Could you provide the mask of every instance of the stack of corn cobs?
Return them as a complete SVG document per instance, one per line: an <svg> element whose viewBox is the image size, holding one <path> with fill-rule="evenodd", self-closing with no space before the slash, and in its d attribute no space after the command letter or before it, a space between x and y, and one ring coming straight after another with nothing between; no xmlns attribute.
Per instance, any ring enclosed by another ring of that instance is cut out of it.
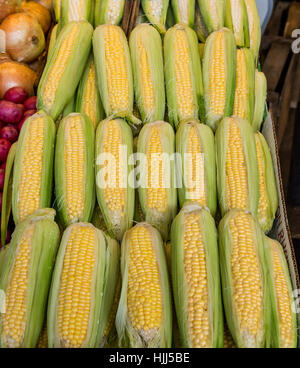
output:
<svg viewBox="0 0 300 368"><path fill-rule="evenodd" d="M0 288L5 292L6 310L0 316L0 346L5 347L203 347L295 347L297 342L296 316L292 307L292 287L286 261L280 244L265 235L272 227L278 204L276 183L270 150L260 129L264 119L266 91L266 78L258 69L258 52L260 44L260 25L255 0L171 0L142 0L141 23L132 31L128 41L119 24L125 1L101 0L92 5L90 1L63 0L55 10L59 22L52 32L48 58L38 89L38 112L25 122L19 140L10 152L5 179L2 231L3 238L11 209L16 228L11 241L0 253Z"/></svg>

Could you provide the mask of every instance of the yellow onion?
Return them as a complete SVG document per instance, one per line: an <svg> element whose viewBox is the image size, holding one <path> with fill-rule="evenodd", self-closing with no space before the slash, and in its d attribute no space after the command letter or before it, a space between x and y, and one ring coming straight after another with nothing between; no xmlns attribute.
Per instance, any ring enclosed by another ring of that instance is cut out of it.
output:
<svg viewBox="0 0 300 368"><path fill-rule="evenodd" d="M53 1L51 0L35 0L33 1L42 5L48 9L50 11L52 10L53 6Z"/></svg>
<svg viewBox="0 0 300 368"><path fill-rule="evenodd" d="M21 0L0 0L0 22L9 15L18 11L21 4Z"/></svg>
<svg viewBox="0 0 300 368"><path fill-rule="evenodd" d="M28 1L30 2L23 2L22 5L22 10L33 17L39 22L42 27L44 33L45 33L49 30L51 23L51 16L49 10L44 6L38 3L33 1Z"/></svg>

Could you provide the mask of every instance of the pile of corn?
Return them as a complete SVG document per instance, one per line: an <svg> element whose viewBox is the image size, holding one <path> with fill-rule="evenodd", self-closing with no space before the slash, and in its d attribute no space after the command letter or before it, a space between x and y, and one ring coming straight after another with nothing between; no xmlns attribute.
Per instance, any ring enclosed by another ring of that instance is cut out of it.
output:
<svg viewBox="0 0 300 368"><path fill-rule="evenodd" d="M91 1L55 1L58 25L53 29L47 63L38 88L38 112L25 122L5 179L5 214L8 218L11 208L16 227L11 242L0 253L0 288L5 294L5 313L0 314L0 347L99 347L108 346L131 347L295 347L297 343L296 316L292 308L292 286L284 253L280 244L266 235L272 227L278 205L277 189L270 150L260 129L264 119L267 80L258 68L258 53L260 42L260 26L255 0L162 0L142 0L139 21L149 20L151 24L138 24L128 39L118 25L122 17L124 0ZM134 151L141 157L132 161ZM174 157L166 162L159 157Z"/></svg>

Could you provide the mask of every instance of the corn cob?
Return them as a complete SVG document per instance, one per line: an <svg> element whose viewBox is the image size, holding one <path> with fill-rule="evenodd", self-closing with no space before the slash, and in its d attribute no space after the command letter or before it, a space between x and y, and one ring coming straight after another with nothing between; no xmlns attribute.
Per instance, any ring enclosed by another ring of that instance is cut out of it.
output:
<svg viewBox="0 0 300 368"><path fill-rule="evenodd" d="M153 27L147 24L141 24L132 31L129 41L133 71L136 101L143 121L145 123L164 119L165 113L165 97L162 44L161 38L157 30Z"/></svg>
<svg viewBox="0 0 300 368"><path fill-rule="evenodd" d="M197 0L195 7L195 15L194 28L197 34L199 41L204 43L209 34L205 23L198 4L198 2Z"/></svg>
<svg viewBox="0 0 300 368"><path fill-rule="evenodd" d="M175 139L174 132L170 124L162 121L146 124L142 129L139 135L138 142L138 153L144 154L147 162L140 163L141 169L139 186L138 188L140 204L145 217L145 221L157 228L165 241L168 236L169 225L176 213L177 207L177 193L175 185L174 160L171 158L175 151Z"/></svg>
<svg viewBox="0 0 300 368"><path fill-rule="evenodd" d="M271 346L274 348L297 348L297 326L296 315L293 309L294 298L292 286L287 263L281 244L271 238L265 237L269 270L269 286L270 290L273 316L271 327Z"/></svg>
<svg viewBox="0 0 300 368"><path fill-rule="evenodd" d="M141 0L141 3L143 10L149 21L151 23L157 28L160 33L164 34L166 31L165 25L166 21L167 13L169 5L169 0Z"/></svg>
<svg viewBox="0 0 300 368"><path fill-rule="evenodd" d="M171 0L171 3L175 19L175 23L182 23L188 25L189 27L193 27L194 25L195 13L195 0Z"/></svg>
<svg viewBox="0 0 300 368"><path fill-rule="evenodd" d="M244 0L246 7L248 19L249 30L250 44L250 48L253 53L254 58L255 60L256 65L258 61L258 60L260 44L261 40L261 28L260 19L257 7L256 1L254 0Z"/></svg>
<svg viewBox="0 0 300 368"><path fill-rule="evenodd" d="M264 250L264 242L263 235L257 222L252 215L240 210L232 210L226 214L219 224L219 237L221 274L223 293L223 299L227 323L232 336L238 348L257 348L270 347L269 327L271 312L271 306L269 300L269 294L267 280L267 271Z"/></svg>
<svg viewBox="0 0 300 368"><path fill-rule="evenodd" d="M59 29L61 29L70 22L74 21L78 22L79 21L87 21L93 25L94 5L94 0L61 0L61 10L59 22Z"/></svg>
<svg viewBox="0 0 300 368"><path fill-rule="evenodd" d="M102 24L110 24L117 25L121 22L123 15L124 12L125 0L95 0L95 4L94 19L95 27Z"/></svg>
<svg viewBox="0 0 300 368"><path fill-rule="evenodd" d="M208 33L209 34L220 29L224 26L225 14L225 1L227 0L198 0L198 4L202 19L203 19L205 27Z"/></svg>
<svg viewBox="0 0 300 368"><path fill-rule="evenodd" d="M55 47L42 75L38 88L38 108L44 110L56 120L65 106L70 100L74 94L80 79L91 48L91 41L93 29L91 25L85 21L79 22L71 22L66 25L59 34L56 42Z"/></svg>
<svg viewBox="0 0 300 368"><path fill-rule="evenodd" d="M60 18L61 8L61 4L62 0L53 0L53 5L55 16L56 23L57 22L59 22Z"/></svg>
<svg viewBox="0 0 300 368"><path fill-rule="evenodd" d="M47 326L46 322L45 322L39 337L38 342L36 347L39 348L47 348L48 346L48 341L47 330Z"/></svg>
<svg viewBox="0 0 300 368"><path fill-rule="evenodd" d="M105 112L107 117L123 117L127 119L136 126L141 123L138 119L133 116L133 102L134 98L132 70L129 49L126 37L123 31L120 27L113 25L99 25L94 32L93 41L94 58L99 91Z"/></svg>
<svg viewBox="0 0 300 368"><path fill-rule="evenodd" d="M178 24L168 30L165 36L164 42L165 73L167 96L169 121L177 128L180 121L188 119L199 119L204 122L203 88L201 66L196 33L190 28L182 24Z"/></svg>
<svg viewBox="0 0 300 368"><path fill-rule="evenodd" d="M12 199L12 211L15 224L21 221L38 209L50 206L52 191L53 161L55 134L55 126L53 120L42 111L40 111L25 121L20 134L15 155L13 178Z"/></svg>
<svg viewBox="0 0 300 368"><path fill-rule="evenodd" d="M76 113L69 115L61 121L57 133L57 138L55 154L55 185L56 203L59 219L62 226L66 227L72 223L82 221L89 221L92 217L95 201L94 169L93 165L94 149L94 130L91 121L87 116Z"/></svg>
<svg viewBox="0 0 300 368"><path fill-rule="evenodd" d="M106 233L107 232L107 228L102 214L100 209L98 205L96 204L92 218L91 223L97 228L102 231Z"/></svg>
<svg viewBox="0 0 300 368"><path fill-rule="evenodd" d="M264 73L257 70L255 72L255 96L254 111L252 124L254 131L259 130L260 130L261 126L263 122L265 109L266 105L267 87L267 81Z"/></svg>
<svg viewBox="0 0 300 368"><path fill-rule="evenodd" d="M0 277L0 289L4 291L6 296L6 312L0 315L0 347L19 347L28 348L36 346L41 331L43 326L47 297L51 279L51 274L59 241L59 229L54 221L55 211L51 209L42 209L29 216L17 226L13 234L11 243L6 253Z"/></svg>
<svg viewBox="0 0 300 368"><path fill-rule="evenodd" d="M17 143L16 141L11 147L8 154L6 161L5 174L5 178L3 188L2 197L1 220L1 243L3 247L6 241L7 233L7 229L10 217L12 206L12 195L13 173L13 168Z"/></svg>
<svg viewBox="0 0 300 368"><path fill-rule="evenodd" d="M275 217L276 212L278 207L278 197L275 177L272 159L269 147L264 137L260 132L255 133L256 150L258 166L259 180L259 191L258 214L258 221L261 227L264 232L268 232L272 227Z"/></svg>
<svg viewBox="0 0 300 368"><path fill-rule="evenodd" d="M203 75L204 97L206 112L206 122L214 131L216 128L219 121L224 117L232 115L233 111L235 91L236 81L236 50L234 38L232 32L226 28L222 28L221 30L213 33L208 37L204 47L203 64Z"/></svg>
<svg viewBox="0 0 300 368"><path fill-rule="evenodd" d="M56 24L52 29L49 43L47 57L47 63L50 59L52 54L55 47L56 42L58 33L58 24Z"/></svg>
<svg viewBox="0 0 300 368"><path fill-rule="evenodd" d="M76 101L76 111L82 113L86 114L91 120L95 129L100 121L104 119L104 112L97 84L95 66L92 54L88 61L83 75L78 87Z"/></svg>
<svg viewBox="0 0 300 368"><path fill-rule="evenodd" d="M105 119L98 126L96 134L96 147L95 151L96 165L96 190L98 203L105 221L107 228L109 234L116 239L121 240L125 231L132 226L134 210L134 185L130 181L129 175L133 170L133 165L129 163L129 158L132 154L133 149L132 136L131 130L124 120L118 119L113 120Z"/></svg>
<svg viewBox="0 0 300 368"><path fill-rule="evenodd" d="M238 116L246 120L250 123L252 122L254 109L255 90L255 68L253 55L249 49L242 48L237 50L236 68L236 85L234 107L233 111L233 115Z"/></svg>
<svg viewBox="0 0 300 368"><path fill-rule="evenodd" d="M214 220L208 212L197 204L192 203L184 206L174 220L172 224L171 233L171 264L175 306L181 339L183 347L196 348L223 347L223 324L221 291L219 269L217 234Z"/></svg>
<svg viewBox="0 0 300 368"><path fill-rule="evenodd" d="M181 208L186 201L195 202L209 209L213 217L216 212L217 203L216 186L216 174L215 151L214 135L209 127L196 121L187 121L180 124L176 134L176 151L180 156L176 162L177 175L184 180L178 187L178 195Z"/></svg>
<svg viewBox="0 0 300 368"><path fill-rule="evenodd" d="M116 320L116 325L119 341L121 348L125 346L138 348L145 347L167 348L171 347L172 329L172 320L171 297L166 260L162 239L158 231L150 225L146 223L140 223L125 233L122 243L121 250L121 263L122 283L121 296L118 308Z"/></svg>
<svg viewBox="0 0 300 368"><path fill-rule="evenodd" d="M77 223L69 226L64 232L58 254L55 266L49 298L47 323L48 327L48 347L98 347L102 337L101 333L107 324L107 317L110 311L117 280L119 260L119 247L116 241L110 239L92 225L87 223Z"/></svg>
<svg viewBox="0 0 300 368"><path fill-rule="evenodd" d="M234 34L237 46L242 47L250 47L250 40L248 18L247 9L244 0L226 0L225 21L225 26L231 30Z"/></svg>
<svg viewBox="0 0 300 368"><path fill-rule="evenodd" d="M217 180L218 198L222 216L231 209L240 209L251 212L255 217L257 214L259 190L258 167L256 153L254 134L249 123L241 118L233 117L223 119L218 128L216 134L216 150L217 172Z"/></svg>

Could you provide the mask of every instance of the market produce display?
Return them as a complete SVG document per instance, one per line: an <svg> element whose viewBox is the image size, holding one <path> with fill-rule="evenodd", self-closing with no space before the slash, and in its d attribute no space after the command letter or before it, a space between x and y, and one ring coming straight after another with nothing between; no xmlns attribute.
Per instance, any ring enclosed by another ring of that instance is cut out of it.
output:
<svg viewBox="0 0 300 368"><path fill-rule="evenodd" d="M1 28L6 33L8 54L0 64L0 188L3 192L1 218L0 285L6 296L6 314L0 314L0 347L52 348L117 347L148 348L242 348L297 347L297 321L293 308L292 284L282 245L270 237L279 201L271 153L261 129L265 118L267 84L258 62L260 39L260 24L255 0L142 0L137 25L127 38L120 25L124 12L125 0L54 0L52 6L46 0L19 4L16 0L1 15ZM46 35L49 28L47 61L34 95L34 83L37 75L25 62L31 63L44 51ZM26 34L25 21L17 26L14 20L16 16L30 19L35 39L24 52L23 39L17 40L14 34L18 27ZM19 68L26 68L34 74L19 76ZM4 64L12 70L9 75L1 76ZM50 10L57 23L51 27Z"/></svg>

